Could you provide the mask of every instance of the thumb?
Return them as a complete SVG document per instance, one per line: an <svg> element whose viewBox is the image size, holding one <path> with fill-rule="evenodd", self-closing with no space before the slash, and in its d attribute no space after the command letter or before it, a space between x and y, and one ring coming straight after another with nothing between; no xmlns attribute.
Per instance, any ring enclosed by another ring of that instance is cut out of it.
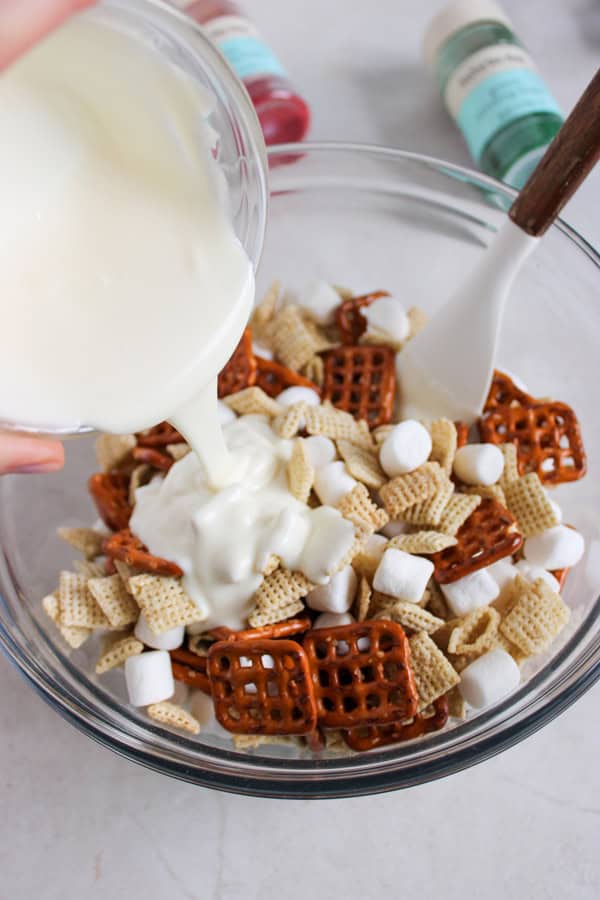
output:
<svg viewBox="0 0 600 900"><path fill-rule="evenodd" d="M50 31L59 25L71 14L93 4L96 0L0 0L0 71L7 66Z"/></svg>
<svg viewBox="0 0 600 900"><path fill-rule="evenodd" d="M62 445L59 441L7 432L0 433L0 474L15 473L52 472L62 468L64 461L64 450Z"/></svg>

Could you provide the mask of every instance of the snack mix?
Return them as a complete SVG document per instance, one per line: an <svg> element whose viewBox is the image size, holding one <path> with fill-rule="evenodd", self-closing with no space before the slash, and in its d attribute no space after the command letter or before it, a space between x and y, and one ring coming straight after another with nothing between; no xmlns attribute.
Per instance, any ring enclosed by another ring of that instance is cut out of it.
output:
<svg viewBox="0 0 600 900"><path fill-rule="evenodd" d="M407 312L383 290L361 297L321 284L308 303L292 302L275 283L261 303L218 382L219 397L236 417L261 417L279 438L290 443L286 479L293 498L313 509L333 505L354 529L354 540L323 584L313 584L302 571L288 571L274 553L268 558L243 631L218 626L202 631L203 612L186 591L184 571L176 563L153 554L129 528L138 488L168 475L190 451L181 435L167 422L138 435L101 435L96 446L100 471L89 479L89 490L103 523L99 528L62 528L59 535L84 556L60 575L58 589L44 599L42 607L74 650L94 635L100 638L96 674L124 670L130 703L144 708L154 724L190 734L230 732L238 750L276 742L301 744L307 752L368 750L419 738L498 701L518 687L525 660L548 649L570 617L561 593L568 571L583 555L583 538L565 523L547 488L585 476L586 462L579 424L573 409L559 401L533 398L512 376L496 370L478 430L447 420L397 422L394 413L402 386L396 380L395 355L424 326L425 316L418 308Z"/></svg>

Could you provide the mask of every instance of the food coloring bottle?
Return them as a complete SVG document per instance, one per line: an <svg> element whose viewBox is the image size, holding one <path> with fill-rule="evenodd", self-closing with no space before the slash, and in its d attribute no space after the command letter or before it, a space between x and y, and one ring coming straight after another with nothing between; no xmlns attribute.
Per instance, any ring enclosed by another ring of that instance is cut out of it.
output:
<svg viewBox="0 0 600 900"><path fill-rule="evenodd" d="M446 107L462 132L472 157L483 171L517 188L524 185L559 129L563 120L559 107L545 85L531 58L513 31L511 23L501 8L492 0L455 0L440 11L430 24L424 39L425 60L435 73Z"/></svg>
<svg viewBox="0 0 600 900"><path fill-rule="evenodd" d="M272 50L252 23L242 15L238 7L228 0L169 0L172 4L181 9L203 27L206 34L219 49L234 71L244 84L256 110L267 144L272 144L299 141L306 135L310 121L310 112L306 102L297 94L285 70Z"/></svg>

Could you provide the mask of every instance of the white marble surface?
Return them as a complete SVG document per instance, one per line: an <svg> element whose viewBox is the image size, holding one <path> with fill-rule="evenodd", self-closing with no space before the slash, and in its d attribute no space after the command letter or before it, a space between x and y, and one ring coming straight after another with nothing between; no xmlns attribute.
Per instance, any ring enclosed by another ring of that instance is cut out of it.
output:
<svg viewBox="0 0 600 900"><path fill-rule="evenodd" d="M374 898L383 895L511 900L563 897L584 900L600 896L600 754L599 685L550 726L502 756L444 781L400 793L351 801L277 802L227 796L181 784L138 768L90 742L57 717L1 658L0 749L2 836L0 843L0 896L15 900L143 897L147 900L221 900L320 897ZM468 163L460 137L446 119L419 59L419 40L426 22L440 4L432 1L382 0L368 4L347 0L248 0L247 7L270 37L314 108L313 137L383 142ZM505 0L505 4L560 102L568 110L598 63L600 44L600 4L595 0ZM600 243L600 173L596 173L569 209L568 217L596 244Z"/></svg>

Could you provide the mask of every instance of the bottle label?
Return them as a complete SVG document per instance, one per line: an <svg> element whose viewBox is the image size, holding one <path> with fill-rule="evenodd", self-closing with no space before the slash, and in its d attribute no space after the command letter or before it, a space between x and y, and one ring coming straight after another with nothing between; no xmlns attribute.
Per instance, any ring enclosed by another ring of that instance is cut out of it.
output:
<svg viewBox="0 0 600 900"><path fill-rule="evenodd" d="M243 18L235 16L221 16L213 19L203 25L204 31L225 57L239 78L243 80L273 75L286 77L285 70L271 49L264 41L255 26Z"/></svg>
<svg viewBox="0 0 600 900"><path fill-rule="evenodd" d="M561 111L536 70L529 54L519 46L504 43L483 48L470 56L459 65L448 80L444 93L445 103L450 113L455 119L465 138L472 157L478 161L489 140L504 126L527 115L538 113L553 113L560 116Z"/></svg>

